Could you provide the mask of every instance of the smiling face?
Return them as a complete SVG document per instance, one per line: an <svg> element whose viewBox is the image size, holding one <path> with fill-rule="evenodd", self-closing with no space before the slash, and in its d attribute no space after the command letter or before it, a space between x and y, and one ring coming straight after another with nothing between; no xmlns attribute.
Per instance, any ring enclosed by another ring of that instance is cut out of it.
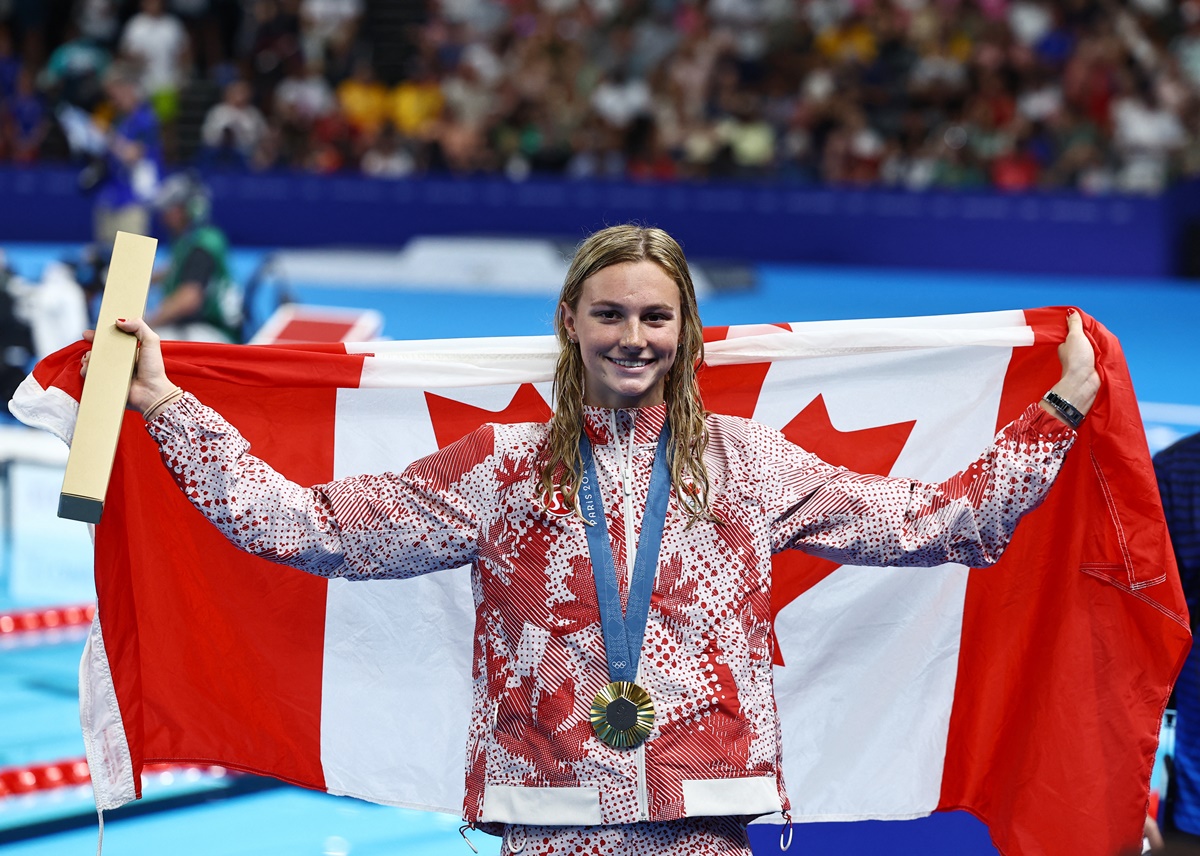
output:
<svg viewBox="0 0 1200 856"><path fill-rule="evenodd" d="M663 403L667 375L675 360L681 333L680 291L673 279L656 263L649 261L615 263L598 271L585 279L575 308L564 302L561 306L563 327L570 338L578 343L584 371L584 404L613 408L643 407Z"/></svg>

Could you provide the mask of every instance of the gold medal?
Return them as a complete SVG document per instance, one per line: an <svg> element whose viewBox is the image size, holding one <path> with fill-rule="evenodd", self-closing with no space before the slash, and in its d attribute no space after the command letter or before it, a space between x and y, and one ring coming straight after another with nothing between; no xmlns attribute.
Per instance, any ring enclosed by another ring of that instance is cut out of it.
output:
<svg viewBox="0 0 1200 856"><path fill-rule="evenodd" d="M634 683L626 681L616 681L609 684L595 696L591 707L590 718L593 729L599 739L609 745L619 749L634 748L643 742L651 732L655 716L652 700L646 691Z"/></svg>

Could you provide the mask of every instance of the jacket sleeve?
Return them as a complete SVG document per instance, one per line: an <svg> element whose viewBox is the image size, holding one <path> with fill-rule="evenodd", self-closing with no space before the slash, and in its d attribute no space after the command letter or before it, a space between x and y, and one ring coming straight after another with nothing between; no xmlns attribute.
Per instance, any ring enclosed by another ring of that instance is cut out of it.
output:
<svg viewBox="0 0 1200 856"><path fill-rule="evenodd" d="M1034 403L1018 418L1003 428L979 457L965 469L940 483L927 483L910 479L859 474L827 463L791 443L776 431L762 441L768 451L758 457L763 483L771 487L763 501L772 520L772 546L775 551L794 548L843 564L878 566L931 566L951 561L979 568L994 564L1008 544L1019 518L1040 504L1054 480L1076 435Z"/></svg>
<svg viewBox="0 0 1200 856"><path fill-rule="evenodd" d="M174 480L196 508L239 548L264 558L320 575L354 578L402 578L469 563L475 557L482 509L495 508L494 441L491 426L486 426L434 454L413 463L402 473L355 476L308 488L293 483L249 452L250 444L220 415L187 394L146 426Z"/></svg>

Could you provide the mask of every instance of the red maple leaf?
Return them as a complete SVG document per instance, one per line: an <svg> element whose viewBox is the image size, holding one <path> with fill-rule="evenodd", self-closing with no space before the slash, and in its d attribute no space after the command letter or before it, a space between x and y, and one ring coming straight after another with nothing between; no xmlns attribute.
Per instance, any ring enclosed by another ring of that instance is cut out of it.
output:
<svg viewBox="0 0 1200 856"><path fill-rule="evenodd" d="M792 442L813 453L829 463L863 473L889 474L915 426L915 420L844 432L840 431L832 425L823 397L819 395L783 429L784 435ZM790 550L773 557L772 609L773 620L783 608L840 567L838 563ZM782 656L776 646L774 659L775 665L783 665Z"/></svg>
<svg viewBox="0 0 1200 856"><path fill-rule="evenodd" d="M526 783L533 786L574 786L579 783L570 765L585 759L592 737L591 724L583 718L571 725L566 724L573 710L577 693L574 680L568 677L554 692L542 691L535 713L531 717L529 711L533 710L532 697L537 679L533 676L523 676L518 687L509 688L498 709L495 735L498 743L515 756L524 760L533 772Z"/></svg>
<svg viewBox="0 0 1200 856"><path fill-rule="evenodd" d="M487 423L545 422L549 420L552 414L548 405L532 384L522 384L508 405L501 411L491 411L427 392L425 396L438 448L444 448L483 425Z"/></svg>

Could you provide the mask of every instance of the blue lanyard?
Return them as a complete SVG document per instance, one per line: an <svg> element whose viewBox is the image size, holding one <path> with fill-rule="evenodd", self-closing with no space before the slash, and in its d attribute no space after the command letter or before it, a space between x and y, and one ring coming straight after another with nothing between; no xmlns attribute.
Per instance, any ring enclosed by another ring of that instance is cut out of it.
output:
<svg viewBox="0 0 1200 856"><path fill-rule="evenodd" d="M630 587L627 609L622 611L612 549L597 480L592 448L585 432L581 434L580 449L583 466L583 478L579 493L582 514L588 524L585 528L600 612L603 638L611 681L635 681L647 621L670 492L670 477L667 459L668 428L665 424L658 442Z"/></svg>

